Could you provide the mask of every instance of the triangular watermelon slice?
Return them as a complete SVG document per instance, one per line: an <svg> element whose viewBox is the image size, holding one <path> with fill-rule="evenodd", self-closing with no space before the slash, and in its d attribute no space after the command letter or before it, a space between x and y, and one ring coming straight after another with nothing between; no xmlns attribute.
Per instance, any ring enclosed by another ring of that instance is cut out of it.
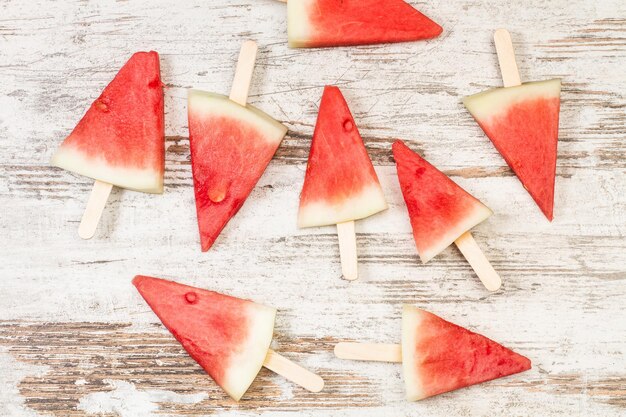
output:
<svg viewBox="0 0 626 417"><path fill-rule="evenodd" d="M132 282L145 300L162 322L189 354L232 398L238 401L247 390L262 367L272 339L276 310L253 302L161 279L144 276L136 276Z"/></svg>
<svg viewBox="0 0 626 417"><path fill-rule="evenodd" d="M309 227L330 225L364 218L388 208L380 184L348 106L338 87L326 86L323 93L313 137L304 184L301 195L298 222L299 227Z"/></svg>
<svg viewBox="0 0 626 417"><path fill-rule="evenodd" d="M383 43L411 41L437 37L443 31L439 25L402 0L288 0L288 37L290 47L313 47L344 46Z"/></svg>
<svg viewBox="0 0 626 417"><path fill-rule="evenodd" d="M429 312L410 306L405 305L403 309L402 324L402 350L403 372L408 400L414 401L483 382L525 371L532 367L529 359L481 335L449 322Z"/></svg>
<svg viewBox="0 0 626 417"><path fill-rule="evenodd" d="M153 51L135 53L122 68L96 101L91 106L70 135L65 140L52 158L52 165L104 182L124 188L151 193L161 193L163 189L164 157L164 109L163 94L158 54Z"/></svg>
<svg viewBox="0 0 626 417"><path fill-rule="evenodd" d="M549 221L553 219L554 194L557 151L561 83L559 79L546 81L526 83L519 86L495 89L467 97L463 102L472 115L516 174Z"/></svg>
<svg viewBox="0 0 626 417"><path fill-rule="evenodd" d="M398 140L392 146L401 188L407 207L418 252L423 263L427 262L450 245L464 233L487 218L492 214L491 210L455 183L444 174L406 146L402 141Z"/></svg>
<svg viewBox="0 0 626 417"><path fill-rule="evenodd" d="M249 105L242 106L224 96L190 89L188 97L188 109L191 155L198 221L202 250L207 252L229 220L238 212L268 165L286 133L287 128L261 111Z"/></svg>

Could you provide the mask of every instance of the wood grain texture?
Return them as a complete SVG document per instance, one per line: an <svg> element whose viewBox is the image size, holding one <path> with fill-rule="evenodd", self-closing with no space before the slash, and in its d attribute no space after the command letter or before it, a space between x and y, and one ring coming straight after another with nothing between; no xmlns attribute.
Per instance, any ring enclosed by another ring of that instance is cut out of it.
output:
<svg viewBox="0 0 626 417"><path fill-rule="evenodd" d="M409 1L444 26L444 35L429 42L314 50L287 49L285 5L271 0L149 1L78 0L33 2L2 0L0 4L0 208L0 416L35 416L268 415L355 416L404 415L445 416L623 416L626 412L626 151L626 4L622 0L516 1L507 0ZM166 100L166 191L161 197L114 189L94 239L84 243L75 233L93 181L48 166L54 150L132 52L153 49L160 53ZM140 272L252 299L279 308L273 349L324 377L327 387L319 394L308 393L264 369L239 405L230 400L181 349L135 292L129 280ZM255 39L260 48L248 100L291 128L257 188L208 253L201 254L195 218L186 115L186 89L192 87L227 94L242 40ZM342 281L335 228L296 229L297 204L323 85L339 84L351 107L386 194L389 210L356 223L360 280ZM405 402L400 365L341 361L331 354L336 341L399 342L401 304L413 303L494 339L532 359L532 371L415 403ZM554 222L549 224L461 103L461 97L502 84L491 35L500 26L511 31L522 80L563 78L563 89ZM473 230L474 237L503 279L503 289L488 295L459 251L453 246L425 266L418 261L389 146L400 137L494 210L494 215Z"/></svg>

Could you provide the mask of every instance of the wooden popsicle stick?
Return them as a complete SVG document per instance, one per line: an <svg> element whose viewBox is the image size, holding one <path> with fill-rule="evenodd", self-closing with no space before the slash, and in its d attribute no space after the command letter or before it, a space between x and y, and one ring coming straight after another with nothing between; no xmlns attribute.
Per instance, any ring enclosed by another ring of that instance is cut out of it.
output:
<svg viewBox="0 0 626 417"><path fill-rule="evenodd" d="M258 48L256 42L250 40L244 42L241 48L229 99L243 106L247 105L246 104L250 85L254 68Z"/></svg>
<svg viewBox="0 0 626 417"><path fill-rule="evenodd" d="M83 214L78 231L79 236L83 239L91 239L94 235L103 211L113 186L112 184L96 180L89 197L86 208Z"/></svg>
<svg viewBox="0 0 626 417"><path fill-rule="evenodd" d="M397 344L379 344L365 343L341 342L334 347L335 356L342 359L346 359L364 361L375 361L401 363L402 361L402 352L401 345Z"/></svg>
<svg viewBox="0 0 626 417"><path fill-rule="evenodd" d="M455 242L456 245L469 263L485 287L490 291L497 291L501 286L502 282L500 277L489 262L480 248L469 231L459 237Z"/></svg>
<svg viewBox="0 0 626 417"><path fill-rule="evenodd" d="M270 349L269 349L266 357L263 366L278 374L311 392L320 392L324 386L324 382L321 377L309 371Z"/></svg>
<svg viewBox="0 0 626 417"><path fill-rule="evenodd" d="M517 66L514 51L510 34L506 29L497 29L494 34L494 40L504 85L504 87L511 87L521 85L521 80Z"/></svg>
<svg viewBox="0 0 626 417"><path fill-rule="evenodd" d="M467 231L458 238L455 243L461 252L472 267L485 287L490 291L497 291L501 286L502 282L500 277L489 262L469 231ZM506 29L497 29L494 34L494 39L503 81L505 87L509 87L521 85L521 81L516 63L514 51L510 35Z"/></svg>
<svg viewBox="0 0 626 417"><path fill-rule="evenodd" d="M339 223L337 224L337 228L339 244L341 265L344 278L350 281L356 280L358 276L357 247L356 245L355 222L350 220L349 222Z"/></svg>

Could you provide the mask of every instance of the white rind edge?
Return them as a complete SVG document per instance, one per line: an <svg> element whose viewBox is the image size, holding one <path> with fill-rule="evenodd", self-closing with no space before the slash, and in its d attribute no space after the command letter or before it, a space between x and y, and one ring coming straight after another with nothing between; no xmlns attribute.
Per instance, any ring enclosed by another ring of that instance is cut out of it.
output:
<svg viewBox="0 0 626 417"><path fill-rule="evenodd" d="M418 251L421 261L425 264L449 246L464 233L471 229L478 224L490 217L493 213L489 208L479 201L476 202L473 212L466 216L464 220L455 225L450 231L428 250L423 252L424 253Z"/></svg>
<svg viewBox="0 0 626 417"><path fill-rule="evenodd" d="M261 369L267 355L273 336L273 332L275 321L276 309L255 303L251 303L248 308L248 315L253 321L248 325L250 332L247 337L244 345L241 347L239 352L231 357L228 370L225 376L222 388L235 400L238 402L248 389Z"/></svg>
<svg viewBox="0 0 626 417"><path fill-rule="evenodd" d="M402 348L402 369L405 386L406 398L409 401L416 401L424 398L423 385L419 377L416 373L417 365L417 360L415 352L415 346L417 345L418 337L417 330L421 322L420 310L415 307L407 305L403 305L402 316L402 338L401 342Z"/></svg>
<svg viewBox="0 0 626 417"><path fill-rule="evenodd" d="M300 207L298 215L298 227L302 228L332 225L349 221L357 220L368 217L372 215L388 208L381 188L379 184L373 184L361 190L358 194L346 198L342 203L336 204L331 204L324 201L314 202Z"/></svg>
<svg viewBox="0 0 626 417"><path fill-rule="evenodd" d="M159 194L163 192L163 173L149 169L133 169L113 166L105 161L103 158L94 158L88 157L83 153L68 146L61 145L51 160L52 165L93 179L112 184L119 187L142 192Z"/></svg>
<svg viewBox="0 0 626 417"><path fill-rule="evenodd" d="M463 103L475 119L487 123L490 119L506 112L511 105L531 99L543 97L548 98L556 98L560 97L561 85L561 79L552 79L550 80L525 83L519 86L498 88L492 89L463 98Z"/></svg>
<svg viewBox="0 0 626 417"><path fill-rule="evenodd" d="M314 0L287 0L288 18L288 45L295 48L302 47L306 47L307 43L310 39L311 33L311 25L308 18L309 15L308 10L313 6Z"/></svg>
<svg viewBox="0 0 626 417"><path fill-rule="evenodd" d="M244 121L264 133L264 139L268 142L278 146L288 131L287 127L262 111L250 105L243 106L222 95L193 89L188 90L188 104L190 113L197 117L202 117L202 115L221 115L228 116L235 119Z"/></svg>

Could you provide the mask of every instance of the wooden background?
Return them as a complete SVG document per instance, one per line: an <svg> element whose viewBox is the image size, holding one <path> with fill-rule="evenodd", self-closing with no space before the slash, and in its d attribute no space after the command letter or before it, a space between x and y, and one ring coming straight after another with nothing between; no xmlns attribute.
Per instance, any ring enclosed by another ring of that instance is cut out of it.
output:
<svg viewBox="0 0 626 417"><path fill-rule="evenodd" d="M323 50L298 50L286 48L286 5L271 0L143 1L84 0L46 1L0 0L0 322L0 416L178 415L387 416L626 416L626 99L626 3L622 0L527 0L438 0L410 2L444 26L445 33L434 41ZM156 196L115 189L94 240L80 241L76 230L92 181L48 166L52 153L132 52L153 49L159 51L166 90L166 193ZM261 48L249 100L288 126L291 130L256 189L208 254L199 252L186 125L186 90L189 86L227 94L242 40L256 39ZM131 285L132 277L142 272L255 300L279 308L273 348L324 376L327 386L319 395L308 393L264 369L239 405L226 396L168 334ZM350 104L391 206L388 211L357 223L361 279L351 283L341 280L335 228L296 229L298 198L323 85L339 84ZM523 81L563 77L562 107L554 223L548 223L460 102L462 97L501 84L491 35L498 26L511 30ZM400 365L342 362L331 355L334 343L341 340L398 342L401 304L410 302L494 339L533 359L532 371L415 403L405 402ZM449 248L425 267L418 260L389 150L394 138L402 138L496 212L473 232L505 282L502 291L488 295L456 248Z"/></svg>

